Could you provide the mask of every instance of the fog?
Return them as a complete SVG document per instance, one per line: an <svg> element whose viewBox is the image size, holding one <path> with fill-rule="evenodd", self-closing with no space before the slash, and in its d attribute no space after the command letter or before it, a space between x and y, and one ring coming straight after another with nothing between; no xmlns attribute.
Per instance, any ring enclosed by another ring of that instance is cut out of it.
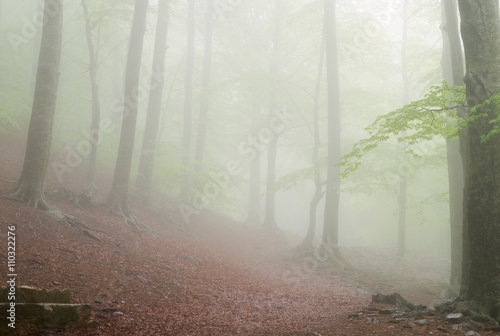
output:
<svg viewBox="0 0 500 336"><path fill-rule="evenodd" d="M266 215L266 197L276 197L276 227L294 234L298 243L306 233L309 223L309 206L315 190L312 157L314 142L314 110L316 94L319 123L319 164L322 182L326 180L327 118L326 67L323 59L318 91L315 86L322 52L323 6L319 1L283 1L277 10L274 1L230 1L216 0L212 41L211 70L208 88L202 86L204 68L207 1L195 1L195 24L190 133L191 147L186 150L182 140L186 133L185 98L188 5L186 1L170 1L164 77L155 164L151 194L153 206L175 214L179 220L213 211L255 228L261 227ZM342 154L349 153L356 143L370 134L365 130L377 117L404 106L404 76L408 81L408 102L421 99L432 86L442 83L442 43L440 1L410 2L405 20L402 1L338 1L337 22ZM401 165L407 170L406 249L438 258L449 258L449 206L445 138L437 136L413 146L423 154L413 159L395 136L377 144L377 148L359 160L361 166L354 172L340 181L339 246L371 246L396 249L398 242L398 197ZM77 1L64 1L62 57L50 163L46 177L56 186L76 185L82 188L88 159L87 146L92 105L88 66L89 56L82 5ZM133 1L88 1L98 65L97 75L102 119L106 121L98 146L97 163L98 197L105 198L111 184L120 136L127 53L133 14ZM2 91L10 101L1 112L4 127L16 127L24 132L28 126L41 30L37 20L37 1L1 1L2 59ZM130 193L133 198L148 107L158 7L158 1L150 1L140 71L137 122L130 180ZM250 166L260 156L259 200L258 221L249 223ZM201 104L208 104L203 161L193 163ZM277 138L276 179L272 195L266 195L269 147L273 144ZM317 208L316 243L322 239L325 206L323 197ZM402 45L404 23L408 28L405 55ZM214 187L214 176L218 176L220 182Z"/></svg>

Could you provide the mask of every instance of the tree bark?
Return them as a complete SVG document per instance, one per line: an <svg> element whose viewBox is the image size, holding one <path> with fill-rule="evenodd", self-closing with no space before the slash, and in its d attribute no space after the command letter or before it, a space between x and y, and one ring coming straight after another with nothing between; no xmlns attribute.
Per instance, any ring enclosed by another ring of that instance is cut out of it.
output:
<svg viewBox="0 0 500 336"><path fill-rule="evenodd" d="M248 216L246 222L248 225L253 226L260 223L261 219L260 202L260 195L261 173L261 151L257 150L255 157L250 163L249 194L248 212ZM253 120L252 125L252 136L256 137L260 129L260 123L257 118L259 117L258 110L258 104L255 104L254 109L255 114L257 117Z"/></svg>
<svg viewBox="0 0 500 336"><path fill-rule="evenodd" d="M207 6L205 35L204 58L204 63L202 83L200 111L195 155L195 160L200 164L204 156L207 124L208 120L209 100L209 88L211 76L212 50L212 45L214 25L214 0L208 0Z"/></svg>
<svg viewBox="0 0 500 336"><path fill-rule="evenodd" d="M187 43L186 64L184 90L184 111L183 134L183 138L182 143L184 152L183 159L183 163L185 171L182 185L181 198L187 198L189 188L190 180L188 172L191 164L191 154L192 120L192 109L193 73L195 53L194 47L195 29L195 5L194 0L188 0L188 13L187 28L188 32Z"/></svg>
<svg viewBox="0 0 500 336"><path fill-rule="evenodd" d="M407 176L400 173L399 191L397 192L398 198L398 242L397 257L404 257L406 252L406 238L407 216ZM407 105L410 100L410 83L408 69L407 49L408 39L408 10L409 0L405 0L403 4L403 17L402 42L401 51L402 73L403 95L402 100L403 106Z"/></svg>
<svg viewBox="0 0 500 336"><path fill-rule="evenodd" d="M91 88L92 102L92 109L89 139L89 160L87 176L87 184L86 191L92 200L96 197L97 188L95 182L96 163L99 138L100 111L99 88L97 82L98 63L92 36L92 25L86 2L86 0L81 0L85 18L86 34L87 43L89 51L89 72Z"/></svg>
<svg viewBox="0 0 500 336"><path fill-rule="evenodd" d="M466 299L476 302L486 314L500 322L500 173L500 135L496 134L483 143L482 136L487 134L498 124L490 122L498 117L498 106L495 102L483 104L487 99L500 93L500 33L499 4L497 0L459 0L461 19L461 33L464 47L466 63L466 73L465 80L468 107L479 106L476 113L486 115L469 123L467 127L466 174L464 200L465 208L464 239L469 245L468 257L470 261L469 267L463 270L467 275L467 282L461 282Z"/></svg>
<svg viewBox="0 0 500 336"><path fill-rule="evenodd" d="M323 65L325 53L325 37L323 33L320 57L318 67L317 79L316 80L313 113L313 133L314 141L312 158L312 162L314 169L314 180L315 192L311 200L309 210L309 225L306 235L298 248L305 251L313 251L313 244L315 233L317 216L316 216L318 204L323 197L323 191L320 166L319 161L319 150L321 142L320 140L319 117L319 101L321 89L321 84L323 72Z"/></svg>
<svg viewBox="0 0 500 336"><path fill-rule="evenodd" d="M340 184L340 169L337 165L340 159L341 142L341 124L340 91L339 76L337 34L336 27L336 0L324 0L324 22L327 77L328 117L328 156L327 179L324 218L324 222L322 243L330 247L334 252L334 256L338 259L343 260L338 249L339 238L338 234L339 224L339 208L340 196L339 192Z"/></svg>
<svg viewBox="0 0 500 336"><path fill-rule="evenodd" d="M56 106L58 88L62 35L63 0L51 1L46 0L44 9L42 34L32 111L30 120L26 150L22 171L16 192L11 197L27 202L34 207L46 210L52 208L44 201L43 186L50 154L53 124Z"/></svg>
<svg viewBox="0 0 500 336"><path fill-rule="evenodd" d="M266 190L265 212L265 216L263 224L263 228L270 231L274 231L279 230L276 221L276 201L275 197L276 171L277 147L279 135L278 133L273 133L273 137L268 146L267 167ZM270 77L269 108L269 119L270 121L276 109L275 85L275 78L279 71L279 48L281 41L281 36L283 20L284 4L285 4L283 0L275 0L275 5L273 38L271 59L269 71Z"/></svg>
<svg viewBox="0 0 500 336"><path fill-rule="evenodd" d="M459 295L462 272L462 236L463 214L463 195L464 181L463 162L461 152L461 148L465 138L465 133L461 133L459 139L447 139L447 153L448 173L449 191L451 254L451 270L449 287L451 296L455 296ZM457 10L456 4L454 0L442 0L442 20L443 48L442 68L444 80L453 85L462 86L464 74L463 55L459 33Z"/></svg>
<svg viewBox="0 0 500 336"><path fill-rule="evenodd" d="M125 77L124 107L119 146L111 191L108 197L108 202L115 213L125 216L130 225L136 222L128 207L128 195L130 174L132 162L132 156L134 147L138 107L139 101L145 93L141 91L139 84L139 79L145 29L148 6L148 0L136 0L129 45Z"/></svg>
<svg viewBox="0 0 500 336"><path fill-rule="evenodd" d="M164 85L165 59L167 47L168 16L169 14L169 0L160 0L158 3L158 16L156 29L150 94L148 104L148 108L140 158L138 173L136 181L137 195L142 201L144 205L150 205L151 201L153 173L159 128Z"/></svg>

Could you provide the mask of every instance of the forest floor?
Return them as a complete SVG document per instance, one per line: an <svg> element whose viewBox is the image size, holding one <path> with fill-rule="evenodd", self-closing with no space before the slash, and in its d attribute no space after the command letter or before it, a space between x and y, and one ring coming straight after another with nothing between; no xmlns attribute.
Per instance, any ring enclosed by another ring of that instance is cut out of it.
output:
<svg viewBox="0 0 500 336"><path fill-rule="evenodd" d="M65 336L104 335L314 335L331 336L382 335L464 335L458 331L446 332L438 330L439 320L420 327L383 319L348 318L371 304L371 294L397 292L411 302L431 306L442 301L440 295L446 288L446 276L449 270L448 261L438 261L412 254L403 260L394 258L394 250L344 247L341 251L357 270L345 270L320 262L314 257L299 258L290 252L296 240L271 238L259 229L235 223L224 217L206 212L187 226L170 215L134 205L137 217L155 231L156 237L136 231L101 205L95 205L89 210L76 207L65 199L50 193L54 185L48 177L49 202L64 211L79 218L96 231L92 231L101 241L92 238L80 230L57 221L43 212L11 200L0 198L0 237L6 237L7 225L16 225L18 284L46 288L70 288L74 303L91 303L98 326L56 333ZM22 162L22 139L15 141L0 141L0 184L0 195L9 193L16 185L4 180L17 180ZM0 243L0 260L6 260L6 243ZM6 262L2 261L2 270L7 275Z"/></svg>

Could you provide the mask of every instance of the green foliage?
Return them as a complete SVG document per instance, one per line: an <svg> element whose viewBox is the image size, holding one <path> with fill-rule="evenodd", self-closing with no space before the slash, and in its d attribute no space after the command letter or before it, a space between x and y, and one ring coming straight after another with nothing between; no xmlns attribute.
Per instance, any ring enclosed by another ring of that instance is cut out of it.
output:
<svg viewBox="0 0 500 336"><path fill-rule="evenodd" d="M473 120L475 116L465 119L458 118L457 109L465 107L465 88L449 85L444 82L439 86L433 86L423 99L415 101L396 110L378 117L366 130L369 136L355 144L351 151L342 157L339 166L343 167L341 174L345 179L361 165L361 158L374 149L381 143L393 139L405 146L408 154L418 156L411 147L423 141L428 141L440 136L447 138L455 137L465 124Z"/></svg>

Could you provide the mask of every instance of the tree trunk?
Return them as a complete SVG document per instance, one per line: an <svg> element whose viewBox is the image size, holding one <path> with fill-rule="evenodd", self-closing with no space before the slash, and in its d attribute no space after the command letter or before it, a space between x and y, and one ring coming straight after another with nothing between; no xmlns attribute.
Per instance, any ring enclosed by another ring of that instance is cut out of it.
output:
<svg viewBox="0 0 500 336"><path fill-rule="evenodd" d="M191 164L191 156L192 118L192 97L193 93L192 82L195 53L194 47L195 29L195 5L194 0L188 0L188 18L187 22L188 36L187 43L186 66L185 72L184 107L183 139L182 143L184 151L183 159L183 163L185 171L182 185L181 198L187 199L190 181L188 170Z"/></svg>
<svg viewBox="0 0 500 336"><path fill-rule="evenodd" d="M462 271L462 236L463 214L463 195L464 181L463 162L461 154L461 141L457 139L447 139L447 155L448 171L449 191L450 223L451 251L451 270L449 287L451 296L456 296L459 294ZM462 86L464 76L462 50L458 26L457 8L454 0L442 0L442 16L443 50L442 67L444 80L453 85ZM464 138L465 134L460 134L460 138Z"/></svg>
<svg viewBox="0 0 500 336"><path fill-rule="evenodd" d="M326 57L327 79L328 115L328 156L327 181L324 216L323 239L322 243L330 248L337 260L344 261L338 248L339 238L338 234L339 224L339 208L340 196L339 192L340 184L340 169L337 165L340 159L341 143L341 118L339 76L337 35L336 26L336 0L324 0L324 24Z"/></svg>
<svg viewBox="0 0 500 336"><path fill-rule="evenodd" d="M46 210L52 208L44 201L43 186L50 154L53 123L55 113L58 87L61 49L62 32L63 0L51 1L45 0L42 35L34 95L32 112L30 120L25 157L21 175L18 184L18 188L12 197L27 202L35 207Z"/></svg>
<svg viewBox="0 0 500 336"><path fill-rule="evenodd" d="M120 215L124 215L129 223L136 222L129 210L128 205L128 194L130 174L132 162L132 156L134 147L137 117L139 100L144 98L145 92L141 92L139 85L139 79L147 12L148 8L148 0L136 0L129 45L125 78L124 107L119 147L112 186L108 199L108 203L112 206L114 212Z"/></svg>
<svg viewBox="0 0 500 336"><path fill-rule="evenodd" d="M158 4L158 17L156 29L150 94L148 104L148 109L143 139L138 173L136 181L136 185L138 196L145 205L150 205L151 201L153 172L155 159L156 146L160 122L161 108L164 84L165 60L167 45L168 16L169 14L169 0L160 0Z"/></svg>
<svg viewBox="0 0 500 336"><path fill-rule="evenodd" d="M89 52L89 71L92 99L92 109L90 129L89 140L89 163L87 177L87 184L86 191L92 200L96 197L97 188L95 182L96 163L99 138L100 111L99 90L97 82L97 74L98 68L97 57L94 46L92 35L92 26L86 2L86 0L81 0L85 18L86 30L86 35Z"/></svg>
<svg viewBox="0 0 500 336"><path fill-rule="evenodd" d="M204 53L204 63L202 83L200 112L197 136L195 159L199 165L203 159L205 146L206 132L208 118L209 100L209 89L211 73L212 53L212 44L214 24L214 0L208 0L206 18L205 40Z"/></svg>
<svg viewBox="0 0 500 336"><path fill-rule="evenodd" d="M261 173L261 151L257 150L255 157L250 163L250 170L249 193L248 216L246 221L248 225L253 226L260 223L261 219L260 206L260 195ZM252 136L256 137L259 131L261 126L256 117L252 124ZM258 106L259 105L255 104L254 112L258 117Z"/></svg>
<svg viewBox="0 0 500 336"><path fill-rule="evenodd" d="M321 85L323 70L323 65L325 53L325 36L323 35L316 83L315 90L313 113L313 130L314 144L312 158L312 162L314 169L314 178L315 192L311 200L309 210L309 224L307 233L298 248L305 251L312 251L314 247L313 244L316 226L316 214L318 205L323 196L323 192L320 166L319 161L320 136L319 121L319 101L321 89Z"/></svg>
<svg viewBox="0 0 500 336"><path fill-rule="evenodd" d="M30 95L34 95L35 91L36 81L36 76L38 69L38 57L40 52L41 42L41 34L39 31L34 38L33 53L33 60L32 67L31 76ZM43 15L44 7L44 1L46 0L37 0L37 9L36 7L37 14Z"/></svg>
<svg viewBox="0 0 500 336"><path fill-rule="evenodd" d="M467 275L467 283L462 283L466 299L477 302L484 312L500 322L500 173L500 135L496 134L482 144L481 137L493 130L497 124L489 122L498 118L498 106L494 102L482 105L489 98L500 93L500 35L499 4L497 0L459 0L461 19L461 32L465 52L466 66L465 81L469 108L479 105L477 113L486 115L469 123L467 127L466 174L464 199L466 220L464 224L464 241L468 241L470 263L468 268L463 270Z"/></svg>
<svg viewBox="0 0 500 336"><path fill-rule="evenodd" d="M273 137L268 146L266 190L265 212L265 216L263 224L263 228L270 231L274 231L278 230L276 219L275 195L276 173L277 146L278 142L279 134L273 132ZM270 79L269 106L269 121L272 118L276 108L275 85L275 78L279 71L279 47L281 40L282 21L284 1L282 0L275 0L274 28L270 69L269 68Z"/></svg>
<svg viewBox="0 0 500 336"><path fill-rule="evenodd" d="M407 216L407 176L403 174L400 174L399 192L397 193L398 197L398 242L397 257L404 257L406 252L406 238ZM409 0L405 0L403 4L403 12L402 47L401 51L402 73L403 95L402 102L404 106L408 104L410 100L410 83L408 71L407 49L408 35L408 10Z"/></svg>

